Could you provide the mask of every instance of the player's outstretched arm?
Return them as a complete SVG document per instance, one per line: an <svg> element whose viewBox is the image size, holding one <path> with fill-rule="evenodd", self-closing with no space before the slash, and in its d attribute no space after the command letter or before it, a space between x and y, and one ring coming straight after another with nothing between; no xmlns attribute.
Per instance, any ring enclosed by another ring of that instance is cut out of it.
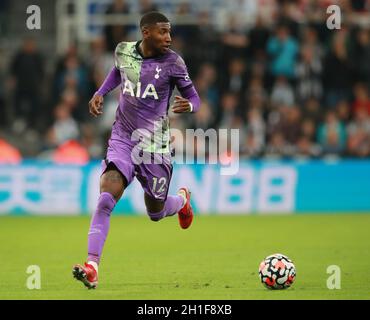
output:
<svg viewBox="0 0 370 320"><path fill-rule="evenodd" d="M96 93L97 94L104 97L105 95L117 87L121 82L121 78L120 71L115 67L113 67Z"/></svg>
<svg viewBox="0 0 370 320"><path fill-rule="evenodd" d="M96 117L102 114L103 102L103 97L108 93L117 87L121 82L121 78L119 70L115 67L113 67L109 74L108 74L100 88L98 90L91 99L89 103L89 111L92 115Z"/></svg>

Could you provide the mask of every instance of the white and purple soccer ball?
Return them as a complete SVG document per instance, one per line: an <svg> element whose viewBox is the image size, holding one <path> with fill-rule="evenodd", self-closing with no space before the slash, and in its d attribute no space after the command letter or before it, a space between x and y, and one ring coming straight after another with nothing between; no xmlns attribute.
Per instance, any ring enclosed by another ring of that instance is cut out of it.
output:
<svg viewBox="0 0 370 320"><path fill-rule="evenodd" d="M291 286L295 279L296 275L296 270L294 265L291 259L284 255L279 253L277 253L267 257L260 263L259 270L259 276L261 281L266 288L271 289L285 289Z"/></svg>

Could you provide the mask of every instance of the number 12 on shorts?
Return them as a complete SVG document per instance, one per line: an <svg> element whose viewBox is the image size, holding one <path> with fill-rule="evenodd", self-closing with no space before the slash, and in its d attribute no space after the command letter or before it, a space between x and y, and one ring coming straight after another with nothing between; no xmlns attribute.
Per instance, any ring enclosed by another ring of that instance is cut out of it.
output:
<svg viewBox="0 0 370 320"><path fill-rule="evenodd" d="M152 192L155 193L161 193L165 191L166 183L167 181L165 177L162 177L158 179L157 177L153 177Z"/></svg>

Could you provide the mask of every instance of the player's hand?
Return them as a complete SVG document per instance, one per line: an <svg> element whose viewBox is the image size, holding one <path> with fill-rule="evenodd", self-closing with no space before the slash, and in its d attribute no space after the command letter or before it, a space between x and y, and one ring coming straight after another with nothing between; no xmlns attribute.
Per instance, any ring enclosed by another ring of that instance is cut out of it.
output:
<svg viewBox="0 0 370 320"><path fill-rule="evenodd" d="M180 96L175 96L175 100L173 105L172 110L175 113L182 113L191 112L191 106L189 100L186 99Z"/></svg>
<svg viewBox="0 0 370 320"><path fill-rule="evenodd" d="M96 94L95 94L89 102L89 112L95 117L96 117L102 114L103 104L103 100L104 102L103 96Z"/></svg>

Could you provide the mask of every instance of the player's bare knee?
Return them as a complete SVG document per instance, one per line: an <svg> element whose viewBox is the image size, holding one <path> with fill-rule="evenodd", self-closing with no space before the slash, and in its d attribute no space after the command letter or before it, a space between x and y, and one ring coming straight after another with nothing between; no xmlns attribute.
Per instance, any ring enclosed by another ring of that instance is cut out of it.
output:
<svg viewBox="0 0 370 320"><path fill-rule="evenodd" d="M115 170L109 170L102 175L100 182L100 189L101 193L106 192L110 193L115 199L117 201L120 199L123 193L125 186L124 180L122 175L119 171Z"/></svg>

